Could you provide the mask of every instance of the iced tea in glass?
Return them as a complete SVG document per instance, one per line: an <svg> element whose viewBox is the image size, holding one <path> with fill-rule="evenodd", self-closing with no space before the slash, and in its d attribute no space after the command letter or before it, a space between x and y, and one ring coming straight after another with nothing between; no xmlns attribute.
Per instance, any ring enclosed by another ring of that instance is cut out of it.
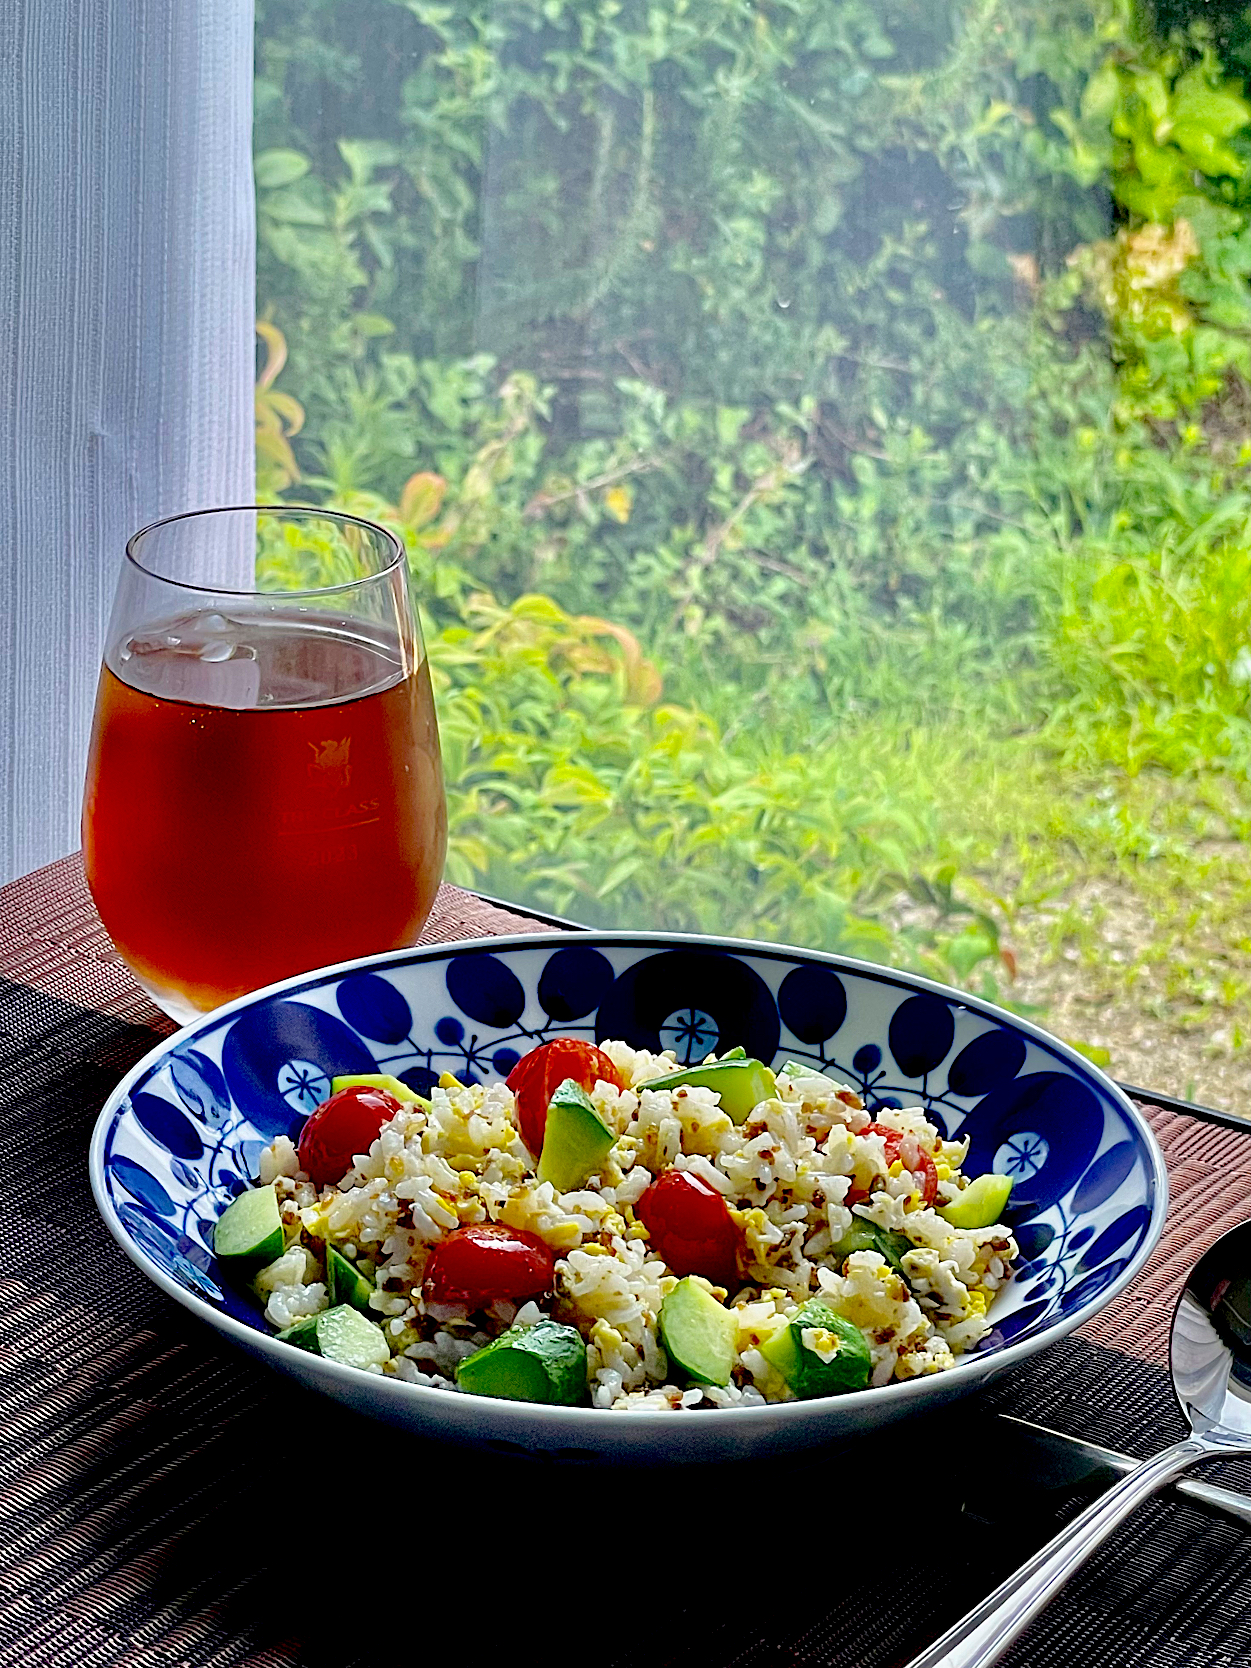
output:
<svg viewBox="0 0 1251 1668"><path fill-rule="evenodd" d="M385 528L323 510L241 508L202 512L157 523L131 538L105 647L90 749L83 814L83 851L92 896L118 950L157 1003L182 1022L273 980L339 960L414 943L433 903L445 860L446 818L437 726L429 673L409 596L403 548Z"/></svg>

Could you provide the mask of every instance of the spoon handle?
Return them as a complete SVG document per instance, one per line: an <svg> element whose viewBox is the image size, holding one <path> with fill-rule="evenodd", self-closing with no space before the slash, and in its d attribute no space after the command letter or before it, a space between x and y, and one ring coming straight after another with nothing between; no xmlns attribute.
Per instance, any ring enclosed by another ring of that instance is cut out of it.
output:
<svg viewBox="0 0 1251 1668"><path fill-rule="evenodd" d="M1211 1449L1202 1439L1191 1436L1135 1468L1095 1502L909 1664L906 1668L987 1668L999 1660L1032 1618L1134 1508Z"/></svg>

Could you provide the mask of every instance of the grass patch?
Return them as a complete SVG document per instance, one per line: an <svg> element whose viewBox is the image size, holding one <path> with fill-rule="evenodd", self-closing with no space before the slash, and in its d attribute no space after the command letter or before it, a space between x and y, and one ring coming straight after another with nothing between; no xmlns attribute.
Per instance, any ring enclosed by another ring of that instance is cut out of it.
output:
<svg viewBox="0 0 1251 1668"><path fill-rule="evenodd" d="M960 866L964 887L1000 920L1002 941L1018 972L1005 986L1002 997L1089 1053L1123 1079L1238 1110L1251 1107L1251 856L1246 842L1251 802L1246 786L1215 770L1174 776L1156 769L1131 776L1113 767L1077 775L1034 737L964 753L958 771L936 780L935 814L943 847Z"/></svg>

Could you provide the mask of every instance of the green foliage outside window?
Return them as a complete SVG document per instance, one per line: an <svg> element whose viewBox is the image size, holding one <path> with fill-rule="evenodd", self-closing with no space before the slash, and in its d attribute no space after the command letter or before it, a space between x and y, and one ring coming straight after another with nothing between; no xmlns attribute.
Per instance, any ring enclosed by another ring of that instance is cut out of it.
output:
<svg viewBox="0 0 1251 1668"><path fill-rule="evenodd" d="M403 528L431 636L451 794L451 877L588 920L721 930L850 949L1012 997L1010 939L1057 880L1057 850L1137 876L1156 859L1185 882L1196 829L1239 830L1250 763L1251 123L1238 18L1216 31L1104 0L259 0L256 115L261 353L257 430L262 494L354 506ZM1221 997L1177 996L1193 1012L1242 1002L1241 973Z"/></svg>

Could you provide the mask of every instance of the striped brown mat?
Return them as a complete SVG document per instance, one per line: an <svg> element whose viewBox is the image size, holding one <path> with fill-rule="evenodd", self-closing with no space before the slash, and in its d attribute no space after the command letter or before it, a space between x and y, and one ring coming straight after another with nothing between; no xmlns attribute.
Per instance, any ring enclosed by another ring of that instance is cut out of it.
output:
<svg viewBox="0 0 1251 1668"><path fill-rule="evenodd" d="M1091 1325L952 1412L916 1420L846 1450L704 1470L578 1468L449 1450L377 1427L244 1359L150 1285L113 1245L93 1209L83 1161L94 1117L119 1076L170 1027L135 986L97 921L74 858L0 889L0 1663L52 1668L77 1664L270 1666L560 1659L575 1653L624 1668L782 1667L893 1668L922 1646L1082 1505L1098 1479L1057 1478L1032 1446L991 1417L1000 1409L1142 1456L1180 1434L1164 1362L1173 1297L1199 1248L1251 1211L1251 1135L1147 1107L1168 1162L1172 1192L1167 1230L1145 1274ZM1251 1663L1251 1545L1237 1525L1170 1497L1142 1509L1005 1660L1019 1668L1224 1668ZM444 886L423 942L545 929L544 925ZM1251 1468L1225 1467L1207 1475L1251 1490Z"/></svg>

